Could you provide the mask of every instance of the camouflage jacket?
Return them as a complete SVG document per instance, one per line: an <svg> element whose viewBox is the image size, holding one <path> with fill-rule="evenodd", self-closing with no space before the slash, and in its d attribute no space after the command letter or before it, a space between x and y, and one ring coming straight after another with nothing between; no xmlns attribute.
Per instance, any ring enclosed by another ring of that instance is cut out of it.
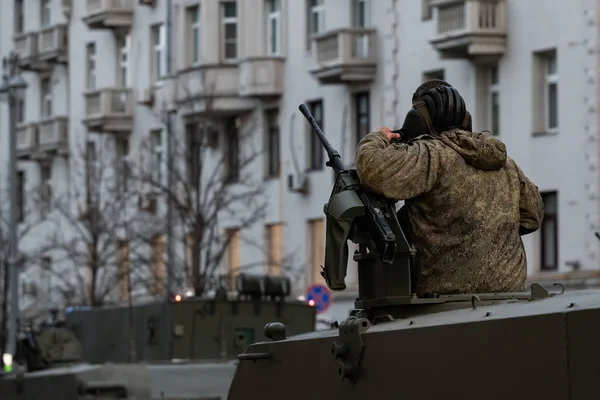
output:
<svg viewBox="0 0 600 400"><path fill-rule="evenodd" d="M417 249L416 263L418 269L416 289L418 295L437 294L501 292L524 290L527 268L524 247L520 236L540 229L544 211L543 203L537 186L530 181L512 159L507 156L505 145L499 140L486 134L469 132L455 129L435 137L424 136L407 143L390 143L384 133L373 132L365 136L358 145L356 156L356 169L362 184L368 189L394 200L405 200L401 220L409 240Z"/></svg>

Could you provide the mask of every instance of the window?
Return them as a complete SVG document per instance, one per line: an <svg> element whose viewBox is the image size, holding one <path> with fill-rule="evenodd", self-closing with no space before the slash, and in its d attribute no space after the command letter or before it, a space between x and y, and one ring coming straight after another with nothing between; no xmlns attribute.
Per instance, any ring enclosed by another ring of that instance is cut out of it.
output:
<svg viewBox="0 0 600 400"><path fill-rule="evenodd" d="M556 49L552 49L533 53L533 70L534 92L532 98L532 107L534 115L532 119L534 135L547 134L554 134L558 132L559 125L558 112L558 82L557 53Z"/></svg>
<svg viewBox="0 0 600 400"><path fill-rule="evenodd" d="M240 231L236 228L230 228L225 231L226 247L225 262L226 260L226 269L229 280L230 290L235 289L235 279L239 273L240 265Z"/></svg>
<svg viewBox="0 0 600 400"><path fill-rule="evenodd" d="M558 128L558 77L556 53L554 52L547 55L545 60L546 82L544 96L546 108L546 113L545 117L546 123L546 132L550 133L555 132Z"/></svg>
<svg viewBox="0 0 600 400"><path fill-rule="evenodd" d="M127 163L127 157L129 153L129 140L125 138L116 138L116 157L117 161L116 165L117 191L120 194L126 191L127 189L129 170L129 166Z"/></svg>
<svg viewBox="0 0 600 400"><path fill-rule="evenodd" d="M224 127L224 133L227 138L225 147L226 175L225 180L228 182L234 182L239 179L240 167L240 156L238 124L238 119L234 117L230 117L225 120Z"/></svg>
<svg viewBox="0 0 600 400"><path fill-rule="evenodd" d="M321 267L324 263L325 251L325 227L323 218L313 219L308 221L309 249L309 258L310 262L308 274L313 284L317 283L322 284L324 280L320 273L321 271Z"/></svg>
<svg viewBox="0 0 600 400"><path fill-rule="evenodd" d="M309 152L308 157L308 170L311 171L322 170L323 168L324 150L321 143L316 135L310 129L308 132L308 148ZM324 129L323 104L322 99L317 101L309 102L308 107L319 126Z"/></svg>
<svg viewBox="0 0 600 400"><path fill-rule="evenodd" d="M129 262L130 264L129 255L129 241L123 240L119 240L117 246L117 273L118 295L120 300L124 301L128 300L130 291L129 284L129 277L130 269Z"/></svg>
<svg viewBox="0 0 600 400"><path fill-rule="evenodd" d="M17 219L20 223L24 221L25 209L25 171L18 171L17 174L17 205Z"/></svg>
<svg viewBox="0 0 600 400"><path fill-rule="evenodd" d="M489 89L489 94L490 98L489 102L490 106L489 112L490 118L490 127L492 135L497 136L500 134L500 114L499 91L499 82L498 69L496 65L490 69L490 75L489 80L490 84Z"/></svg>
<svg viewBox="0 0 600 400"><path fill-rule="evenodd" d="M41 183L40 188L40 200L41 206L40 210L42 217L45 217L51 209L52 203L52 181L51 166L40 166Z"/></svg>
<svg viewBox="0 0 600 400"><path fill-rule="evenodd" d="M42 100L41 107L41 111L42 117L48 118L52 116L52 93L51 78L47 77L41 79L40 84L41 102Z"/></svg>
<svg viewBox="0 0 600 400"><path fill-rule="evenodd" d="M325 15L324 0L307 0L308 9L307 22L307 50L310 49L312 41L313 36L322 32L325 30Z"/></svg>
<svg viewBox="0 0 600 400"><path fill-rule="evenodd" d="M354 27L363 28L368 28L370 25L370 0L353 0L353 23Z"/></svg>
<svg viewBox="0 0 600 400"><path fill-rule="evenodd" d="M369 92L362 92L354 95L355 111L355 130L356 144L358 144L363 137L370 131L370 96Z"/></svg>
<svg viewBox="0 0 600 400"><path fill-rule="evenodd" d="M155 183L159 185L163 183L163 169L164 159L163 136L163 131L160 129L151 131L152 147L154 155L153 166L153 179Z"/></svg>
<svg viewBox="0 0 600 400"><path fill-rule="evenodd" d="M150 295L155 296L159 295L163 293L166 269L165 271L164 253L165 241L165 236L161 234L153 236L151 244L152 248L151 263L151 272L152 276L150 288L149 289Z"/></svg>
<svg viewBox="0 0 600 400"><path fill-rule="evenodd" d="M267 273L270 275L280 275L282 267L282 239L283 223L267 224L266 227L266 240L268 261L267 266L268 268Z"/></svg>
<svg viewBox="0 0 600 400"><path fill-rule="evenodd" d="M23 33L25 28L24 23L24 0L15 0L14 7L15 7L14 16L15 21L14 24L14 32L15 34L19 34Z"/></svg>
<svg viewBox="0 0 600 400"><path fill-rule="evenodd" d="M188 35L190 41L191 55L191 65L196 65L200 63L200 52L201 48L200 41L200 6L195 6L187 9L188 28L189 30Z"/></svg>
<svg viewBox="0 0 600 400"><path fill-rule="evenodd" d="M275 177L279 175L280 171L280 139L279 116L279 109L272 109L265 112L265 123L266 129L265 136L267 156L266 175L268 177Z"/></svg>
<svg viewBox="0 0 600 400"><path fill-rule="evenodd" d="M42 296L42 301L49 304L52 300L51 294L52 294L52 257L43 257L41 261L41 283L40 287Z"/></svg>
<svg viewBox="0 0 600 400"><path fill-rule="evenodd" d="M195 124L188 124L186 126L188 145L187 147L188 151L188 182L193 188L198 189L199 183L199 176L201 165L200 152L202 148L197 125Z"/></svg>
<svg viewBox="0 0 600 400"><path fill-rule="evenodd" d="M51 25L51 0L42 0L41 7L41 27L43 28L47 27Z"/></svg>
<svg viewBox="0 0 600 400"><path fill-rule="evenodd" d="M423 82L425 82L429 80L437 79L444 80L445 78L445 74L443 69L439 69L441 70L436 70L425 72L423 74Z"/></svg>
<svg viewBox="0 0 600 400"><path fill-rule="evenodd" d="M267 54L272 56L281 54L281 0L267 0L267 36L268 40L267 47Z"/></svg>
<svg viewBox="0 0 600 400"><path fill-rule="evenodd" d="M433 14L433 9L432 0L421 0L421 4L422 12L421 10L422 16L422 20L429 20L432 18Z"/></svg>
<svg viewBox="0 0 600 400"><path fill-rule="evenodd" d="M541 193L545 209L545 213L541 228L541 269L545 271L558 269L558 200L557 192Z"/></svg>
<svg viewBox="0 0 600 400"><path fill-rule="evenodd" d="M314 35L320 33L324 31L325 16L324 15L325 10L324 5L324 0L310 0L310 33Z"/></svg>
<svg viewBox="0 0 600 400"><path fill-rule="evenodd" d="M21 97L20 96L17 100L17 124L21 124L25 122L25 99Z"/></svg>
<svg viewBox="0 0 600 400"><path fill-rule="evenodd" d="M222 38L222 58L225 60L235 60L238 56L238 45L237 40L238 32L237 6L237 2L233 1L222 2L222 32L221 30Z"/></svg>
<svg viewBox="0 0 600 400"><path fill-rule="evenodd" d="M96 81L96 48L95 43L88 43L86 47L86 52L87 74L87 90L95 90L97 82Z"/></svg>
<svg viewBox="0 0 600 400"><path fill-rule="evenodd" d="M165 46L166 42L165 35L165 28L163 24L158 24L151 27L151 32L153 48L152 59L152 75L155 82L161 80L167 74L166 67L166 59Z"/></svg>
<svg viewBox="0 0 600 400"><path fill-rule="evenodd" d="M126 35L118 37L118 46L119 52L118 56L119 64L118 78L120 87L125 88L131 86L130 77L130 54L131 42L130 35Z"/></svg>

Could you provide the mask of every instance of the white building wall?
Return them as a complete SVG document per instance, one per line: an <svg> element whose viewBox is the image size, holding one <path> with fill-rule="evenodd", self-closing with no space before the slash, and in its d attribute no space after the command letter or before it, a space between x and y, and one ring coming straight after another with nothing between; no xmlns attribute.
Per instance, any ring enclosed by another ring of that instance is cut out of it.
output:
<svg viewBox="0 0 600 400"><path fill-rule="evenodd" d="M559 271L570 271L565 262L579 260L583 269L598 269L598 241L593 235L598 223L597 122L597 6L594 0L544 0L543 4L507 0L507 51L499 62L501 138L506 144L510 155L543 192L557 189L559 196ZM295 267L302 272L313 270L309 265L307 220L321 217L332 186L333 174L328 168L308 173L309 191L307 195L291 192L287 186L288 174L298 175L291 158L294 152L303 173L306 166L309 126L297 109L300 103L323 98L325 114L324 132L348 165L354 161L354 108L351 93L368 89L371 93L370 128L382 126L398 127L410 105L410 97L426 71L443 69L447 80L460 90L473 114L475 130L489 128L481 68L466 60L444 60L429 42L436 34L436 12L430 20L422 20L420 3L415 0L370 0L370 25L378 30L378 61L376 79L367 85L321 85L309 71L315 66L314 45L306 50L306 5L304 0L283 0L282 45L284 58L284 96L275 101L280 110L282 172L280 178L268 180L266 192L271 200L265 223L284 222L284 254L295 253ZM82 19L86 12L86 1L72 1L69 23L69 61L67 67L57 66L53 73L54 112L68 115L71 147L74 152L86 136L84 91L86 86L85 45L94 40L97 50L97 84L99 88L117 86L117 52L114 31L90 30ZM533 90L533 52L557 48L559 83L559 131L556 135L534 136L533 106L538 99ZM138 92L152 87L150 76L150 25L166 20L165 0L152 7L136 5L131 32L131 84L136 99ZM200 2L202 18L202 59L207 63L219 62L219 12L216 1L174 0L174 69L183 68L186 45L182 7ZM260 0L238 0L240 57L266 55L265 27L262 23L264 9ZM163 125L158 111L136 104L131 142L132 150L148 140L148 132ZM325 0L325 31L352 25L351 1ZM0 54L5 57L13 47L13 1L0 2ZM22 74L28 82L26 122L40 119L39 74L28 72ZM529 274L540 271L540 233L524 237L527 252ZM8 109L2 104L0 111L0 171L7 171ZM66 159L57 159L53 162L52 181L62 190L68 185ZM39 8L37 0L26 0L26 31L39 29ZM39 166L34 162L19 162L19 167L27 171L28 186L35 187L39 181ZM240 256L244 263L259 261L264 254L255 247L245 246ZM260 244L264 236L263 223L243 233ZM53 0L52 21L67 21L61 10L62 0ZM294 280L298 292L304 292L311 274L299 273ZM262 109L272 104L256 101L257 128L262 128ZM344 309L351 306L337 305L326 316L340 319ZM257 175L262 176L263 163L256 163ZM23 250L35 244L31 240L21 243ZM350 271L349 284L356 285L354 271ZM182 120L174 124L181 132Z"/></svg>

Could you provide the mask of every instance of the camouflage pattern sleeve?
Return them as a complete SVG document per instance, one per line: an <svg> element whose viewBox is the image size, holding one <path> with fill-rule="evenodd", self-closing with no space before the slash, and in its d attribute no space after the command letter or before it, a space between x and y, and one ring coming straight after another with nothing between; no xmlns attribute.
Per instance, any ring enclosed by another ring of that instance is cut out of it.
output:
<svg viewBox="0 0 600 400"><path fill-rule="evenodd" d="M368 134L360 141L356 153L356 167L357 173L363 185L374 192L382 195L393 200L403 200L412 198L428 191L436 184L443 172L443 166L441 160L441 156L429 140L421 140L410 143L390 144L389 140L384 133L376 131Z"/></svg>
<svg viewBox="0 0 600 400"><path fill-rule="evenodd" d="M519 206L520 210L520 227L519 232L521 236L534 232L540 228L544 217L544 205L538 188L523 172L515 163L519 177L520 185L520 202Z"/></svg>

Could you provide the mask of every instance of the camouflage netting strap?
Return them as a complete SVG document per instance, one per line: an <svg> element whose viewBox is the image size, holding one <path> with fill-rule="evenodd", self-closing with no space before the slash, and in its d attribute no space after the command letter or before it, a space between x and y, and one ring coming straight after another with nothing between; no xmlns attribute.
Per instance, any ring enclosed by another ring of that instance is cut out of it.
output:
<svg viewBox="0 0 600 400"><path fill-rule="evenodd" d="M348 258L348 242L353 225L353 219L336 218L325 207L326 223L326 243L324 267L324 277L328 286L332 290L344 290L346 287L345 281Z"/></svg>

